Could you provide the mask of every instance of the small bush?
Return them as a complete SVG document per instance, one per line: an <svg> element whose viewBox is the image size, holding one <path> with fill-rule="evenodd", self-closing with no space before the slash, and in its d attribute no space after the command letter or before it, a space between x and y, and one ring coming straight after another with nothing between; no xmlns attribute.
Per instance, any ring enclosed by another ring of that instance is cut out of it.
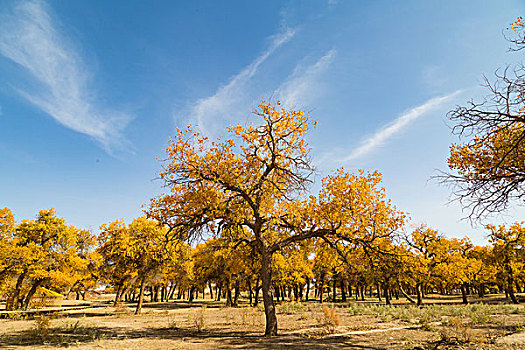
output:
<svg viewBox="0 0 525 350"><path fill-rule="evenodd" d="M330 332L328 333L334 333L336 328L336 327L340 325L340 319L336 308L334 307L331 308L325 305L323 308L323 313L317 316L317 320L319 325L325 328Z"/></svg>
<svg viewBox="0 0 525 350"><path fill-rule="evenodd" d="M202 306L202 307L194 312L193 316L193 322L199 333L204 329L205 325L205 318L206 306Z"/></svg>
<svg viewBox="0 0 525 350"><path fill-rule="evenodd" d="M50 318L44 315L40 315L35 317L35 322L34 326L32 330L33 335L41 339L44 339L48 337L50 332Z"/></svg>
<svg viewBox="0 0 525 350"><path fill-rule="evenodd" d="M472 336L472 331L468 323L464 322L458 317L452 317L445 325L445 326L440 332L441 341L448 344L462 344L471 342Z"/></svg>

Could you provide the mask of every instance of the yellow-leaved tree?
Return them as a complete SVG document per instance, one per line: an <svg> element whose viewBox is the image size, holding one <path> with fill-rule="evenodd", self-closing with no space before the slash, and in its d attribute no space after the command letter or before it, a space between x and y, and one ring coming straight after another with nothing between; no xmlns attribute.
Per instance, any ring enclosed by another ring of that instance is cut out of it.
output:
<svg viewBox="0 0 525 350"><path fill-rule="evenodd" d="M392 234L403 224L404 217L385 199L384 190L380 188L381 175L375 174L348 175L341 169L325 179L319 197L300 198L308 188L313 170L310 161L310 150L305 140L305 135L309 127L314 125L302 111L283 108L278 101L274 104L263 102L255 113L261 124L230 126L228 131L232 137L223 141L211 141L191 127L178 131L167 150L168 158L160 175L172 192L152 200L148 215L169 226L167 237L188 240L194 239L203 233L228 236L229 240L235 244L245 244L253 247L259 256L261 265L260 275L266 320L265 336L277 335L277 322L272 288L272 254L288 246L307 239L324 239L332 242L334 246L353 243L360 244Z"/></svg>

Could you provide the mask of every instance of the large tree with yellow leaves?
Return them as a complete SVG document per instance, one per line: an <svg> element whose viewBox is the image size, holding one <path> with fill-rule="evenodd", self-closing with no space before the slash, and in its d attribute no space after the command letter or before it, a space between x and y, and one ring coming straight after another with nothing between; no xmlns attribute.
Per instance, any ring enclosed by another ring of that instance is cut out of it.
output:
<svg viewBox="0 0 525 350"><path fill-rule="evenodd" d="M404 215L396 211L385 198L384 191L380 186L381 178L379 173L351 175L340 169L323 181L323 188L318 197L305 197L313 170L310 160L310 150L305 140L305 134L310 126L315 126L302 111L285 109L278 101L274 104L262 102L255 113L261 124L242 126L229 126L228 131L232 137L223 141L211 141L190 127L178 131L167 150L168 158L160 175L172 193L153 199L147 215L169 226L168 238L191 240L207 234L219 235L231 241L235 245L245 244L253 247L260 257L262 290L266 319L265 336L277 335L277 322L272 289L272 260L274 253L293 244L309 239L322 239L330 242L333 247L364 243L390 235L403 224Z"/></svg>

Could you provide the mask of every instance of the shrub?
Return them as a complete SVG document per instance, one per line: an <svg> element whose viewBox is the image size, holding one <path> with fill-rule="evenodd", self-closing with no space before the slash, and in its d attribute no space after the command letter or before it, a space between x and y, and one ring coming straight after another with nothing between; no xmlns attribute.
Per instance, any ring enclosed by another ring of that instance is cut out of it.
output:
<svg viewBox="0 0 525 350"><path fill-rule="evenodd" d="M206 306L202 306L201 308L196 310L194 313L193 321L196 328L199 333L204 329L205 325L205 318Z"/></svg>

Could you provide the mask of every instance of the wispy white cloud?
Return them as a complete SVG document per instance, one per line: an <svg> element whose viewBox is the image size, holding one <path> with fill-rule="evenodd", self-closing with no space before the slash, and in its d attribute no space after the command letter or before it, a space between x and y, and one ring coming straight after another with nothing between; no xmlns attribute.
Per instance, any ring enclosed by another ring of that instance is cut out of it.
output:
<svg viewBox="0 0 525 350"><path fill-rule="evenodd" d="M314 64L306 66L301 65L297 65L290 77L278 88L278 96L283 103L288 106L295 106L299 104L303 104L307 101L310 101L320 94L317 87L319 86L318 80L321 74L325 72L332 62L337 53L336 49L332 49L316 61Z"/></svg>
<svg viewBox="0 0 525 350"><path fill-rule="evenodd" d="M122 144L123 140L121 132L132 117L124 113L110 110L100 106L97 102L94 90L89 81L90 76L89 69L78 52L67 38L60 32L47 4L38 0L19 2L5 13L0 14L0 53L25 69L38 84L38 88L29 89L15 88L23 97L63 125L69 128L92 137L105 147L108 152Z"/></svg>
<svg viewBox="0 0 525 350"><path fill-rule="evenodd" d="M421 105L411 109L399 116L395 120L378 130L371 136L366 139L347 156L343 160L344 163L361 157L369 153L379 146L383 144L391 137L412 122L433 109L438 107L448 100L460 93L462 91L456 91L456 92L440 97L433 98Z"/></svg>
<svg viewBox="0 0 525 350"><path fill-rule="evenodd" d="M239 104L247 104L252 102L247 102L245 91L249 82L255 75L260 67L268 58L273 53L280 47L291 39L295 34L295 29L286 29L285 31L270 38L270 44L267 50L265 51L250 64L239 72L237 75L233 76L227 84L220 87L215 94L209 97L198 100L188 113L188 119L197 124L201 132L213 136L218 130L223 128L225 123L230 123L234 121L234 117L239 110L245 111L247 106L239 106Z"/></svg>

